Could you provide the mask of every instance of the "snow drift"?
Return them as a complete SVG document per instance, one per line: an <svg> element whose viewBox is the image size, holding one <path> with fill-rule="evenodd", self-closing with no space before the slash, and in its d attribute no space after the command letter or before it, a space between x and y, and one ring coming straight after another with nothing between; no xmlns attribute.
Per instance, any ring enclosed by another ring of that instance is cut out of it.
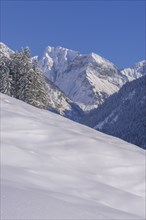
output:
<svg viewBox="0 0 146 220"><path fill-rule="evenodd" d="M71 121L53 113L33 107L23 102L1 94L2 119L1 164L1 219L87 219L123 219L128 220L141 219L145 219L144 206L144 199L145 163L144 150L117 138L112 137Z"/></svg>

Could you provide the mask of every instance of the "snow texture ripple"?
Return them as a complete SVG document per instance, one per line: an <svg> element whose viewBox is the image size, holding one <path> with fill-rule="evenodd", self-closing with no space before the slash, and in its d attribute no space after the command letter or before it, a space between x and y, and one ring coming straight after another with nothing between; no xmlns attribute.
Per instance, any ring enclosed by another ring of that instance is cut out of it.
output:
<svg viewBox="0 0 146 220"><path fill-rule="evenodd" d="M145 179L145 159L144 150L117 138L112 137L69 120L51 112L33 107L23 102L8 96L1 94L1 100L2 128L1 133L2 137L1 144L1 215L2 220L11 219L15 220L28 219L90 219L129 220L141 220L145 218L145 205L144 207L145 191L144 185Z"/></svg>

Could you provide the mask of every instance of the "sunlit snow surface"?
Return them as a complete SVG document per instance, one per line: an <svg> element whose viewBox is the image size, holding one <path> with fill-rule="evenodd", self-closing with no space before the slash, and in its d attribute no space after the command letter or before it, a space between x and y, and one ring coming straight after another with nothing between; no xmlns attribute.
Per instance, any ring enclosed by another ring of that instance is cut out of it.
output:
<svg viewBox="0 0 146 220"><path fill-rule="evenodd" d="M140 220L145 218L144 207L144 201L145 161L144 150L123 141L117 138L112 137L71 121L53 113L38 109L23 102L1 94L2 137L1 146L1 219L60 219L104 219L117 220L121 219L130 220Z"/></svg>

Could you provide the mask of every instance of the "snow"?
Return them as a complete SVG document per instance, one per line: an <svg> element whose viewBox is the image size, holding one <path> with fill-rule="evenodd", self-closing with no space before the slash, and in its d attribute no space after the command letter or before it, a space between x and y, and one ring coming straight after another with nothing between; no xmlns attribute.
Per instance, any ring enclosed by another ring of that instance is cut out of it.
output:
<svg viewBox="0 0 146 220"><path fill-rule="evenodd" d="M79 54L77 51L73 51L59 46L57 47L52 47L48 46L45 50L45 51L41 59L40 60L40 66L43 70L45 75L53 82L56 80L56 71L63 72L66 70L68 63L69 62L73 60Z"/></svg>
<svg viewBox="0 0 146 220"><path fill-rule="evenodd" d="M14 53L15 52L8 47L8 46L1 42L0 43L0 53L4 55L5 57L10 58L10 55Z"/></svg>
<svg viewBox="0 0 146 220"><path fill-rule="evenodd" d="M47 96L47 108L52 111L69 118L75 120L75 121L79 121L81 117L82 111L78 105L76 104L71 100L52 82L48 79L49 78L44 77L46 82L45 89L48 95ZM14 53L13 51L8 48L5 44L1 43L0 44L0 55L8 58L11 59L11 54ZM31 62L34 63L34 61L37 61L38 57L39 56L35 56L31 58Z"/></svg>
<svg viewBox="0 0 146 220"><path fill-rule="evenodd" d="M56 110L57 111L58 109L59 114L64 115L64 112L68 110L71 110L71 105L68 103L72 101L64 95L51 81L47 81L46 79L47 85L47 91L49 99L50 106Z"/></svg>
<svg viewBox="0 0 146 220"><path fill-rule="evenodd" d="M126 77L127 79L127 81L131 81L139 78L145 75L146 75L146 60L144 60L139 62L138 62L134 65L130 67L126 68L121 71L122 75Z"/></svg>
<svg viewBox="0 0 146 220"><path fill-rule="evenodd" d="M83 110L87 111L95 108L102 104L105 99L106 98L115 92L119 90L119 89L123 84L123 79L118 69L109 61L94 53L88 54L80 54L79 52L60 47L52 47L48 46L39 62L40 66L44 73L46 77L52 81L56 85L74 102L80 105Z"/></svg>
<svg viewBox="0 0 146 220"><path fill-rule="evenodd" d="M58 46L59 47L54 47L48 46L41 57L36 56L32 58L32 62L37 58L39 58L39 64L44 73L46 77L54 83L67 97L82 108L83 111L87 112L98 107L100 105L111 95L118 91L126 82L136 79L146 74L146 61L139 62L133 66L119 71L117 67L112 63L108 60L94 53L88 54L81 54L77 51L72 50ZM9 58L13 51L4 44L0 42L0 52L5 56Z"/></svg>
<svg viewBox="0 0 146 220"><path fill-rule="evenodd" d="M38 109L16 99L1 94L1 113L2 117L1 146L1 219L30 219L100 219L118 220L122 219L129 220L141 220L145 218L144 207L144 203L145 159L144 150L121 140L104 134L64 118L56 114L43 110Z"/></svg>
<svg viewBox="0 0 146 220"><path fill-rule="evenodd" d="M95 62L101 65L106 65L104 64L111 66L112 68L113 64L114 63L112 63L108 60L100 56L99 55L92 52L92 53L88 55L89 57L90 58L95 60Z"/></svg>
<svg viewBox="0 0 146 220"><path fill-rule="evenodd" d="M48 46L45 51L39 62L40 66L44 73L46 77L52 81L56 85L74 102L78 104L85 112L96 108L104 102L106 98L118 91L125 83L133 80L143 76L146 72L146 61L141 61L137 63L132 67L126 68L120 71L113 63L106 59L94 53L88 54L80 54L79 52L60 47L52 47Z"/></svg>

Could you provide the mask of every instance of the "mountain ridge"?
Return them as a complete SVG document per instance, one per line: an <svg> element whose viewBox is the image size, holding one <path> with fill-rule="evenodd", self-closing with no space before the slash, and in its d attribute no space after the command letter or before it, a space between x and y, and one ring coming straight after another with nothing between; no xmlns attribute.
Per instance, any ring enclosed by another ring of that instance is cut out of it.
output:
<svg viewBox="0 0 146 220"><path fill-rule="evenodd" d="M146 137L145 133L146 123L146 94L144 93L146 86L146 75L137 79L129 82L124 85L119 91L108 98L99 108L94 110L90 112L84 116L83 123L98 130L113 136L115 136L137 145L145 149L146 149Z"/></svg>
<svg viewBox="0 0 146 220"><path fill-rule="evenodd" d="M68 96L75 102L81 106L85 106L85 108L90 109L96 107L109 95L117 91L119 86L123 84L122 79L119 72L113 64L105 59L94 53L88 54L83 55L78 52L70 50L61 47L53 48L49 47L49 50L45 50L44 56L40 59L40 66L47 77L54 83ZM108 78L104 83L104 76L105 72L108 73ZM115 73L114 78L112 75L113 81L110 77L110 72ZM69 52L73 55L68 56ZM55 60L52 59L55 55ZM103 78L100 80L100 76ZM107 88L110 87L110 89Z"/></svg>
<svg viewBox="0 0 146 220"><path fill-rule="evenodd" d="M145 74L144 70L140 75L138 71L133 72L132 67L128 69L128 74L127 72L127 68L120 71L113 63L106 59L94 53L88 54L81 54L77 51L70 50L66 48L60 47L52 47L48 46L45 51L43 55L39 58L40 66L46 76L66 94L71 99L75 102L86 112L98 107L111 95L116 92L127 82L138 78ZM140 65L145 67L145 61L141 61L134 65L142 64ZM67 54L71 54L70 56Z"/></svg>

